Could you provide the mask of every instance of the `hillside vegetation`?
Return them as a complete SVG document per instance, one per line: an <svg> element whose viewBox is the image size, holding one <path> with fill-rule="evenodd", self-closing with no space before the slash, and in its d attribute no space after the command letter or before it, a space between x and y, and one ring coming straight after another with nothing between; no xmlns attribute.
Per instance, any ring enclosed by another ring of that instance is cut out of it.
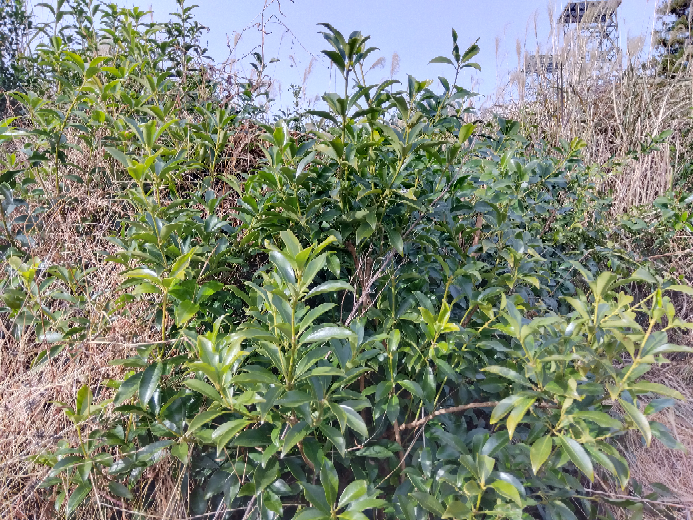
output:
<svg viewBox="0 0 693 520"><path fill-rule="evenodd" d="M506 109L518 118L478 115L470 103L473 94L457 82L463 68L476 68L477 45L462 49L453 29L451 54L432 59L440 68L439 84L417 79L368 85L365 74L374 50L368 36L322 24L329 60L344 79L340 92L324 94L324 109L275 120L267 111L266 57L255 53L250 78L230 78L205 60L193 9L184 4L167 27L148 22L147 12L84 0L58 0L40 41L21 61L20 87L8 93L0 129L0 374L0 515L4 518L199 519L517 519L680 518L693 499L683 491L631 478L634 449L683 455L682 434L665 426L667 414L681 413L686 384L662 376L665 365L685 366L689 340L691 217L686 170L631 199L622 194L624 173L649 157L689 159L680 128L667 128L673 117L644 128L639 139L605 156L596 152L600 143L615 142L616 127L544 124L532 101ZM651 84L634 70L627 78Z"/></svg>

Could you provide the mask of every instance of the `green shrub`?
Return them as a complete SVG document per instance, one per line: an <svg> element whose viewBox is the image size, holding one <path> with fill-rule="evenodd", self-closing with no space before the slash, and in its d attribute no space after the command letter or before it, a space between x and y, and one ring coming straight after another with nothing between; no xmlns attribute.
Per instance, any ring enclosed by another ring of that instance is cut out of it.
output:
<svg viewBox="0 0 693 520"><path fill-rule="evenodd" d="M188 514L199 515L225 507L227 518L363 519L368 518L576 518L581 512L596 519L600 500L583 485L601 468L625 489L629 482L628 462L609 442L632 429L675 447L671 433L647 416L673 405L680 393L642 378L666 353L691 351L667 341L668 330L691 326L676 318L669 291L693 292L656 276L607 245L599 221L609 202L598 198L579 153L584 144L579 138L552 148L529 142L512 120L474 121L465 104L472 93L440 77L441 94L411 76L403 89L391 93L392 82L368 86L358 72L372 48L358 31L346 37L326 23L327 55L344 77L344 95L325 94L328 111L312 113L322 130L296 137L282 120L266 128L266 162L242 179L219 174L229 139L245 110L186 97L192 118L177 118L176 96L190 84L168 76L155 26L140 26L141 11L107 8L107 28L91 28L87 38L106 33L118 44L112 55L96 57L74 50L57 37L39 50L59 85L53 98L17 93L25 108L30 166L15 173L8 186L48 205L69 199L71 182L95 183L130 178L122 194L133 215L111 239L120 251L105 258L126 267L120 294L103 312L112 317L132 301L143 301L162 339L137 346L137 355L113 362L129 369L110 400L84 385L73 404L61 404L77 429L78 445L63 444L33 459L52 468L41 486L57 489L56 506L69 517L80 504L109 502L106 495L133 502L147 470L170 453ZM79 309L82 277L52 266L53 277L38 278L39 260L24 261L20 248L7 247L9 276L1 293L17 336L33 329L39 338L57 343L37 363L100 333L103 326L48 312L47 301L61 298ZM67 148L103 152L111 170L67 177ZM455 79L479 51L476 44L461 53L454 31L452 56L432 60L452 67ZM221 220L217 210L230 192L236 199L235 219ZM634 281L649 290L637 301L624 290ZM193 170L197 179L192 190L181 190L183 179ZM232 188L225 196L217 193L220 180Z"/></svg>
<svg viewBox="0 0 693 520"><path fill-rule="evenodd" d="M23 75L21 65L17 62L26 43L25 39L28 32L32 27L32 23L26 11L26 6L24 0L3 0L2 7L0 11L0 92L4 92L18 88ZM0 114L4 114L4 98L0 107Z"/></svg>

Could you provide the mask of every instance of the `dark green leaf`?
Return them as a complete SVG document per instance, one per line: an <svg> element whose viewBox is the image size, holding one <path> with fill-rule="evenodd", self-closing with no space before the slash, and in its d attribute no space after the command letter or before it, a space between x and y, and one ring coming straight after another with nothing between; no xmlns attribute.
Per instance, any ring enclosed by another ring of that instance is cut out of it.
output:
<svg viewBox="0 0 693 520"><path fill-rule="evenodd" d="M183 382L186 386L192 390L202 394L211 399L220 403L222 400L220 395L214 387L203 381L196 379L188 379Z"/></svg>
<svg viewBox="0 0 693 520"><path fill-rule="evenodd" d="M139 397L143 406L146 406L154 393L159 383L163 369L163 365L160 361L155 363L146 368L142 375L139 386Z"/></svg>
<svg viewBox="0 0 693 520"><path fill-rule="evenodd" d="M684 396L678 391L661 384L642 381L628 385L628 389L633 391L637 394L647 393L651 392L666 396L674 399L683 400Z"/></svg>
<svg viewBox="0 0 693 520"><path fill-rule="evenodd" d="M297 444L302 441L308 432L308 424L304 421L300 421L292 426L290 430L287 433L284 439L284 444L282 450L282 458L287 453Z"/></svg>
<svg viewBox="0 0 693 520"><path fill-rule="evenodd" d="M344 290L354 292L354 288L346 282L342 281L328 281L312 289L306 296L306 298L312 297L323 293L340 291Z"/></svg>
<svg viewBox="0 0 693 520"><path fill-rule="evenodd" d="M337 496L339 485L339 476L333 464L329 459L325 458L320 472L320 480L324 489L327 501L329 504L333 504L337 500Z"/></svg>
<svg viewBox="0 0 693 520"><path fill-rule="evenodd" d="M212 435L212 439L217 443L217 452L221 453L226 445L240 433L246 426L251 422L243 419L236 419L224 423L217 428Z"/></svg>
<svg viewBox="0 0 693 520"><path fill-rule="evenodd" d="M76 400L76 406L75 411L77 415L85 417L88 416L92 402L92 394L91 390L88 385L83 385L77 393Z"/></svg>
<svg viewBox="0 0 693 520"><path fill-rule="evenodd" d="M620 398L618 401L624 409L627 415L641 432L645 438L648 448L650 444L652 436L650 425L647 419L637 407L631 404Z"/></svg>
<svg viewBox="0 0 693 520"><path fill-rule="evenodd" d="M367 490L367 482L364 480L357 480L350 483L343 491L339 500L338 507L341 508L360 498L366 494Z"/></svg>
<svg viewBox="0 0 693 520"><path fill-rule="evenodd" d="M346 421L348 426L365 438L369 437L368 436L368 431L365 423L360 415L350 407L345 405L338 405L346 414Z"/></svg>
<svg viewBox="0 0 693 520"><path fill-rule="evenodd" d="M311 505L315 507L324 513L330 516L331 508L327 501L324 489L320 486L319 486L302 482L300 483L304 490L304 495Z"/></svg>
<svg viewBox="0 0 693 520"><path fill-rule="evenodd" d="M532 446L530 450L530 460L534 474L536 475L543 464L547 460L551 453L553 444L551 436L547 435L546 436L539 438Z"/></svg>
<svg viewBox="0 0 693 520"><path fill-rule="evenodd" d="M269 256L270 260L274 263L279 273L286 282L292 284L296 282L295 274L293 269L290 263L285 256L281 253L277 251L270 251Z"/></svg>
<svg viewBox="0 0 693 520"><path fill-rule="evenodd" d="M430 494L421 492L420 491L416 491L410 494L423 508L433 513L438 516L442 516L445 512L445 508L432 496Z"/></svg>
<svg viewBox="0 0 693 520"><path fill-rule="evenodd" d="M454 63L450 59L443 56L438 56L430 61L429 64L434 64L439 63L453 65L454 67Z"/></svg>
<svg viewBox="0 0 693 520"><path fill-rule="evenodd" d="M531 388L532 386L531 382L525 377L519 374L513 370L505 367L497 366L491 366L483 368L482 367L482 371L489 372L496 374L509 379L524 386L526 386Z"/></svg>
<svg viewBox="0 0 693 520"><path fill-rule="evenodd" d="M326 437L330 440L342 457L345 455L346 449L346 443L344 438L339 430L328 425L324 424L320 426L320 430L324 433Z"/></svg>
<svg viewBox="0 0 693 520"><path fill-rule="evenodd" d="M589 456L583 447L575 440L562 434L555 438L558 440L572 462L592 481L594 481L594 472L592 462Z"/></svg>
<svg viewBox="0 0 693 520"><path fill-rule="evenodd" d="M225 412L221 411L214 411L208 411L202 412L196 415L194 419L189 423L188 433L192 433L204 425Z"/></svg>
<svg viewBox="0 0 693 520"><path fill-rule="evenodd" d="M71 516L78 506L83 502L90 492L92 488L91 482L84 482L77 487L72 493L69 498L67 504L67 517Z"/></svg>
<svg viewBox="0 0 693 520"><path fill-rule="evenodd" d="M275 459L268 463L266 468L259 467L255 469L254 479L255 489L256 495L260 493L266 488L276 481L279 475L279 461Z"/></svg>
<svg viewBox="0 0 693 520"><path fill-rule="evenodd" d="M121 483L117 482L110 482L108 486L110 491L113 495L125 498L128 500L132 500L133 496L129 489Z"/></svg>
<svg viewBox="0 0 693 520"><path fill-rule="evenodd" d="M621 422L607 414L607 413L595 411L578 411L573 414L573 416L582 419L586 419L591 421L603 427L607 428L611 428L620 429L622 426Z"/></svg>
<svg viewBox="0 0 693 520"><path fill-rule="evenodd" d="M317 509L313 508L307 508L299 511L293 518L293 520L329 520L329 516Z"/></svg>
<svg viewBox="0 0 693 520"><path fill-rule="evenodd" d="M190 319L192 319L199 310L199 305L192 302L188 300L185 300L176 305L174 309L175 322L177 327L181 327L185 325Z"/></svg>
<svg viewBox="0 0 693 520"><path fill-rule="evenodd" d="M388 228L388 236L393 247L400 255L404 255L404 245L403 240L401 234L398 229L392 228Z"/></svg>

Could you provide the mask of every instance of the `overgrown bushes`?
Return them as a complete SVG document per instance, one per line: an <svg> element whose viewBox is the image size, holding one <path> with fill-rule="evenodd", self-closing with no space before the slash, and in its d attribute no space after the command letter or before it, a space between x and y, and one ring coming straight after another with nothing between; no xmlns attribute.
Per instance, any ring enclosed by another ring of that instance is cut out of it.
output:
<svg viewBox="0 0 693 520"><path fill-rule="evenodd" d="M0 11L0 93L17 88L23 80L27 79L23 76L21 68L17 62L26 44L25 38L31 27L31 21L26 11L25 1L21 0L5 0ZM0 115L4 115L4 98L0 107Z"/></svg>
<svg viewBox="0 0 693 520"><path fill-rule="evenodd" d="M369 86L357 73L371 49L360 32L345 36L325 23L326 54L344 77L344 93L324 95L327 110L310 114L323 122L314 133L290 132L283 120L263 128L264 161L253 171L227 173L230 145L263 78L251 79L237 103L221 103L206 70L183 55L172 65L159 27L142 23L142 11L95 5L72 13L79 29L73 42L57 33L36 51L46 79L45 92L17 94L22 114L4 123L3 220L6 258L2 314L9 339L50 343L33 361L36 372L102 338L119 316L135 320L143 329L128 358L111 361L120 376L104 386L82 385L73 402L59 403L74 426L74 434L31 460L50 469L41 485L60 514L145 514L162 490L146 479L150 468L166 463L177 487L164 514L252 518L342 519L387 518L597 518L602 498L591 485L597 473L628 488L628 463L610 441L632 430L676 447L669 430L647 417L673 404L680 394L643 376L667 354L691 350L668 342L668 331L691 326L677 318L669 294L693 291L653 272L604 238L609 201L600 197L579 154L585 143L577 138L554 147L521 136L517 122L500 119L480 121L463 106L470 92L441 77L439 93L412 76L400 91L391 82ZM92 190L113 185L129 216L111 230L111 247L101 258L122 265L119 285L109 294L95 294L89 280L97 266L49 265L32 256L33 242L41 237L44 213L69 211L81 186ZM454 31L452 56L433 59L458 71L475 65L476 45L461 53ZM186 31L187 13L170 33L195 35ZM636 299L627 290L635 283L647 294ZM633 511L642 510L642 501L624 502Z"/></svg>

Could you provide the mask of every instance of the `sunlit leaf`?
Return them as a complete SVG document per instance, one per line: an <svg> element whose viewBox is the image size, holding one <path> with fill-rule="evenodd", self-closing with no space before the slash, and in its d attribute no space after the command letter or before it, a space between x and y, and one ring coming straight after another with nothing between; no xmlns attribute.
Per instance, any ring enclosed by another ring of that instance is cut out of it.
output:
<svg viewBox="0 0 693 520"><path fill-rule="evenodd" d="M546 435L546 436L539 438L532 446L530 450L530 459L533 471L536 475L541 467L551 454L553 443L550 435Z"/></svg>
<svg viewBox="0 0 693 520"><path fill-rule="evenodd" d="M565 451L572 462L592 481L594 481L594 471L591 459L583 447L575 440L560 434L556 439Z"/></svg>
<svg viewBox="0 0 693 520"><path fill-rule="evenodd" d="M652 434L649 422L647 419L637 407L630 403L620 398L618 401L625 411L627 415L644 436L648 448L651 442Z"/></svg>

